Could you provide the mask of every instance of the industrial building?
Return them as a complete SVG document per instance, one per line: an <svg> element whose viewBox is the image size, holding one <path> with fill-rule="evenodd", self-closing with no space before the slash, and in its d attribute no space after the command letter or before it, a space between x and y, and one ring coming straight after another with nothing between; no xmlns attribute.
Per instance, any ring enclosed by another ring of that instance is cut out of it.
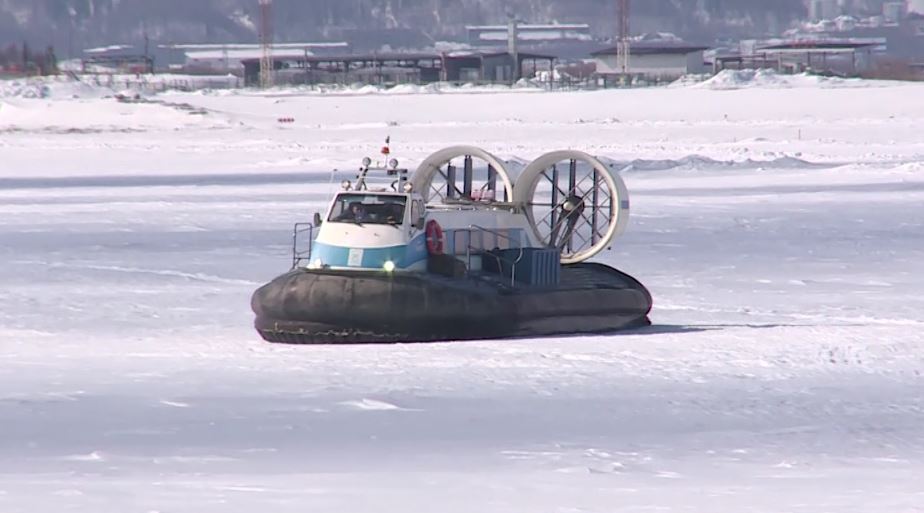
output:
<svg viewBox="0 0 924 513"><path fill-rule="evenodd" d="M234 43L225 44L175 44L159 45L158 48L168 50L177 54L182 63L173 66L187 72L212 73L240 73L243 69L243 61L250 59L260 59L262 51L260 44ZM349 51L350 45L345 42L295 42L291 43L275 43L270 47L273 54L280 58L296 58L328 53Z"/></svg>
<svg viewBox="0 0 924 513"><path fill-rule="evenodd" d="M565 41L593 41L590 26L586 24L517 24L517 39L523 43L541 43ZM493 46L506 43L508 39L509 25L485 25L473 26L466 26L468 43L474 46Z"/></svg>
<svg viewBox="0 0 924 513"><path fill-rule="evenodd" d="M85 49L80 64L80 72L89 74L104 73L148 74L154 72L155 59L146 50L140 50L130 45L112 45L103 47Z"/></svg>
<svg viewBox="0 0 924 513"><path fill-rule="evenodd" d="M704 59L705 46L672 41L660 42L647 41L641 42L632 41L629 46L630 64L626 71L619 62L620 47L611 47L591 53L596 63L596 73L603 81L605 85L624 81L625 75L648 82L659 82L672 81L688 74L700 74L709 71Z"/></svg>
<svg viewBox="0 0 924 513"><path fill-rule="evenodd" d="M383 85L407 84L426 84L436 82L467 82L511 83L522 77L533 77L540 71L547 71L554 68L555 56L524 52L518 52L514 55L504 51L458 51L445 53L433 52L392 52L320 56L281 57L273 56L276 83L293 84L350 84L357 83ZM260 59L250 58L243 61L246 86L259 86Z"/></svg>
<svg viewBox="0 0 924 513"><path fill-rule="evenodd" d="M786 41L756 45L749 51L719 56L714 59L714 71L718 72L727 69L774 69L782 73L799 73L809 71L819 73L846 76L855 76L871 69L873 62L873 50L885 42L870 40L825 40Z"/></svg>
<svg viewBox="0 0 924 513"><path fill-rule="evenodd" d="M518 24L514 27L510 25L466 25L467 43L471 48L489 50L505 44L511 45L510 30L515 31L516 43L521 50L543 54L551 54L564 59L583 59L592 51L599 48L599 43L593 38L590 26L586 24Z"/></svg>

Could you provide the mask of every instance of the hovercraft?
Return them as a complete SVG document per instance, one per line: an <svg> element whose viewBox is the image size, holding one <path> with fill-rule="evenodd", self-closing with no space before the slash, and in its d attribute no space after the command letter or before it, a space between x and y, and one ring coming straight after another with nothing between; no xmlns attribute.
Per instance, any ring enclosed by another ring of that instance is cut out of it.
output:
<svg viewBox="0 0 924 513"><path fill-rule="evenodd" d="M576 151L556 151L537 158L514 176L502 161L482 149L466 146L449 147L428 157L410 177L389 154L388 145L381 151L387 161L384 165L365 158L354 182L345 180L323 217L315 213L314 222L295 224L291 270L258 289L251 298L256 330L269 342L315 344L422 342L599 333L648 325L652 299L646 288L632 277L612 267L587 261L608 247L627 227L630 207L628 193L622 180L595 157Z"/></svg>

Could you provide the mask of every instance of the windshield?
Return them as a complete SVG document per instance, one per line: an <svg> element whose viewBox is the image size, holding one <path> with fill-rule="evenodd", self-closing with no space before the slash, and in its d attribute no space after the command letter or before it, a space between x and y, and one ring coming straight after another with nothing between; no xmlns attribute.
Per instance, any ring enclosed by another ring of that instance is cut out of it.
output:
<svg viewBox="0 0 924 513"><path fill-rule="evenodd" d="M328 221L361 224L380 224L399 225L403 224L404 214L407 200L405 196L400 196L354 193L339 194L336 199Z"/></svg>

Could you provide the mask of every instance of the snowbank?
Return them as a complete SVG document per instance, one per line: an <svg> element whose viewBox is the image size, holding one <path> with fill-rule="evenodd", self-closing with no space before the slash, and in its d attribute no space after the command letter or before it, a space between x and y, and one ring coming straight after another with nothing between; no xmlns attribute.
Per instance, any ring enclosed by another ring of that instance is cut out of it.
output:
<svg viewBox="0 0 924 513"><path fill-rule="evenodd" d="M57 77L38 77L12 80L0 81L0 98L52 99L93 99L114 96L114 91L107 87L92 85L67 77L59 76Z"/></svg>
<svg viewBox="0 0 924 513"><path fill-rule="evenodd" d="M118 94L127 97L148 96L169 91L199 91L207 94L213 89L223 90L242 86L242 79L233 75L196 75L162 74L141 75L127 74L85 75L73 79L75 75L46 77L35 77L12 80L0 80L0 98L51 99L94 99L111 97Z"/></svg>
<svg viewBox="0 0 924 513"><path fill-rule="evenodd" d="M238 89L201 91L202 94L221 96L350 96L395 95L444 94L492 94L510 92L540 92L546 90L542 83L523 79L511 86L498 84L486 85L470 83L459 84L453 83L434 83L422 85L414 84L401 84L387 87L378 85L360 84L339 85L335 84L323 84L308 86L280 86L268 90Z"/></svg>
<svg viewBox="0 0 924 513"><path fill-rule="evenodd" d="M186 94L191 90L200 95L227 96L352 96L377 95L460 94L492 94L508 92L539 92L548 90L545 81L523 79L512 85L463 83L402 84L389 87L356 83L347 85L325 84L306 86L281 86L266 91L241 88L241 79L232 75L222 76L196 76L163 74L138 77L131 75L111 75L95 84L88 78L77 80L67 76L41 77L0 81L0 98L49 99L91 99L111 97L120 94L131 97L138 94L147 95L160 93L169 95ZM674 88L692 88L718 90L730 90L750 88L854 88L896 86L904 83L816 76L808 74L786 75L765 69L761 70L725 70L714 76L700 75L688 75L670 85Z"/></svg>
<svg viewBox="0 0 924 513"><path fill-rule="evenodd" d="M759 70L724 70L706 81L694 85L690 87L718 90L729 90L747 88L810 88L814 87L829 88L864 87L872 87L885 84L881 82L859 79L846 79L834 77L824 77L805 73L796 75L785 75L769 69L761 69Z"/></svg>
<svg viewBox="0 0 924 513"><path fill-rule="evenodd" d="M620 161L602 157L601 160L610 167L625 172L640 172L678 170L693 172L711 172L723 170L734 171L780 169L792 170L796 169L805 170L832 167L832 165L815 163L792 156L786 156L768 159L719 160L699 155L690 155L675 159L637 159L630 161Z"/></svg>

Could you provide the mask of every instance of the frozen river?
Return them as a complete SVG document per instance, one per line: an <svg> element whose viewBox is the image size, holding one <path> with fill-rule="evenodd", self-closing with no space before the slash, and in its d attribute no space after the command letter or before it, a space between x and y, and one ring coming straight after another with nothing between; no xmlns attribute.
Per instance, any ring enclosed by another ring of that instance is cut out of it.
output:
<svg viewBox="0 0 924 513"><path fill-rule="evenodd" d="M1 100L0 185L0 512L406 511L573 512L650 511L922 511L924 463L924 117L921 86L717 90L684 88L599 93L339 96L182 95L174 99L210 110L202 121L163 105L126 105L107 100ZM252 331L248 297L257 286L288 269L291 226L324 206L330 190L326 164L343 168L379 145L388 129L401 135L411 162L447 143L484 143L506 158L532 158L546 149L574 146L623 163L643 158L624 174L634 201L630 230L602 259L642 280L654 295L653 327L627 333L589 337L361 347L300 347L267 345ZM314 116L288 130L273 125L282 107ZM394 125L361 124L355 116L361 110L394 113ZM260 142L277 141L273 157L253 150ZM460 140L450 141L446 119L456 119ZM786 99L797 103L772 111L765 104ZM552 119L533 119L538 101ZM478 101L497 108L470 116ZM657 99L648 120L644 100Z"/></svg>

